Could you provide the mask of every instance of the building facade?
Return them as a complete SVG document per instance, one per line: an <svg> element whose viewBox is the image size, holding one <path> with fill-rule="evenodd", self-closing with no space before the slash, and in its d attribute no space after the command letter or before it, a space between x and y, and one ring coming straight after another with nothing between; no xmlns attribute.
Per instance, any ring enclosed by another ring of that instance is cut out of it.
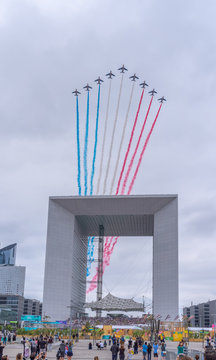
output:
<svg viewBox="0 0 216 360"><path fill-rule="evenodd" d="M9 266L0 266L0 280L1 278L0 285L0 294L13 295L18 295L23 297L24 295L25 278L25 274L26 268L23 266L11 266L7 265Z"/></svg>
<svg viewBox="0 0 216 360"><path fill-rule="evenodd" d="M192 317L190 321L190 325L193 327L212 327L213 324L216 325L216 300L212 300L207 302L189 306L190 307L184 307L183 310L183 314L189 318Z"/></svg>
<svg viewBox="0 0 216 360"><path fill-rule="evenodd" d="M67 320L71 315L74 317L84 313L83 307L86 300L86 275L88 236L99 236L101 227L104 229L104 236L153 236L153 314L163 320L169 315L169 319L173 319L179 314L178 303L178 200L176 195L156 195L146 196L106 196L64 197L50 198L49 205L44 284L43 307L43 315L49 316L51 320Z"/></svg>
<svg viewBox="0 0 216 360"><path fill-rule="evenodd" d="M42 304L39 300L33 299L24 299L24 306L23 315L41 315L42 317Z"/></svg>
<svg viewBox="0 0 216 360"><path fill-rule="evenodd" d="M15 265L16 259L16 251L17 245L16 243L5 247L1 249L0 250L0 266Z"/></svg>
<svg viewBox="0 0 216 360"><path fill-rule="evenodd" d="M20 321L21 319L21 315L23 314L24 304L24 300L23 296L15 295L8 295L4 294L6 295L0 295L0 323L4 323L4 321Z"/></svg>

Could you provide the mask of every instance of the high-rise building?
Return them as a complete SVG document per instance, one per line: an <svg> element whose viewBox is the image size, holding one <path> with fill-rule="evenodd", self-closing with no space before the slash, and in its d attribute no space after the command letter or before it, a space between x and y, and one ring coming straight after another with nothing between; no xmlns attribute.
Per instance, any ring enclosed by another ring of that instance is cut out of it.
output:
<svg viewBox="0 0 216 360"><path fill-rule="evenodd" d="M0 285L0 294L7 295L15 295L24 296L25 275L25 270L27 269L23 266L1 266L0 269L0 280L1 278Z"/></svg>
<svg viewBox="0 0 216 360"><path fill-rule="evenodd" d="M33 299L24 299L24 308L23 315L42 315L42 304L39 300Z"/></svg>
<svg viewBox="0 0 216 360"><path fill-rule="evenodd" d="M191 326L194 327L203 327L205 328L212 327L213 324L216 325L216 300L212 300L207 302L189 306L190 307L184 307L183 310L183 314L189 318L191 317L190 322Z"/></svg>
<svg viewBox="0 0 216 360"><path fill-rule="evenodd" d="M15 242L14 244L7 246L1 249L0 250L0 266L15 265L16 257L16 251L17 245Z"/></svg>

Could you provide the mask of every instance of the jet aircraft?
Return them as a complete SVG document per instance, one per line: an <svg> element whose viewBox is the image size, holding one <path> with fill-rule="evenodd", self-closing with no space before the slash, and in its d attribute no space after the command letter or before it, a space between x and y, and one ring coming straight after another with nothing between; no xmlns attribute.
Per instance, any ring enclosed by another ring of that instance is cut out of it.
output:
<svg viewBox="0 0 216 360"><path fill-rule="evenodd" d="M152 91L149 91L149 95L150 93L153 97L155 93L156 95L157 93L154 88Z"/></svg>
<svg viewBox="0 0 216 360"><path fill-rule="evenodd" d="M128 71L125 67L123 63L123 66L118 69L118 71L119 69L121 73L125 73L123 72Z"/></svg>
<svg viewBox="0 0 216 360"><path fill-rule="evenodd" d="M157 100L161 103L163 103L165 101L167 101L164 97L163 95L162 97Z"/></svg>
<svg viewBox="0 0 216 360"><path fill-rule="evenodd" d="M75 96L79 96L77 95L82 94L76 89L74 89L76 90L71 93L74 94Z"/></svg>
<svg viewBox="0 0 216 360"><path fill-rule="evenodd" d="M107 77L111 79L113 78L111 77L115 77L115 76L110 69L110 72L106 74Z"/></svg>
<svg viewBox="0 0 216 360"><path fill-rule="evenodd" d="M132 79L132 81L136 81L136 79L140 79L136 76L136 74L133 75L128 78Z"/></svg>
<svg viewBox="0 0 216 360"><path fill-rule="evenodd" d="M88 91L93 88L87 83L87 85L82 88L86 89L86 91Z"/></svg>
<svg viewBox="0 0 216 360"><path fill-rule="evenodd" d="M104 82L100 77L100 76L94 81L98 83L96 84L101 84L99 83Z"/></svg>
<svg viewBox="0 0 216 360"><path fill-rule="evenodd" d="M145 88L147 86L149 86L145 81L139 85L143 88Z"/></svg>

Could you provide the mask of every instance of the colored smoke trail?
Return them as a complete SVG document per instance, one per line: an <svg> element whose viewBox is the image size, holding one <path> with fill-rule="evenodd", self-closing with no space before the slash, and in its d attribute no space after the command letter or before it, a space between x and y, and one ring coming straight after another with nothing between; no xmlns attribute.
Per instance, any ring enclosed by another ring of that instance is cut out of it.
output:
<svg viewBox="0 0 216 360"><path fill-rule="evenodd" d="M100 101L100 83L98 86L98 93L97 110L96 120L95 135L95 140L94 149L92 165L91 179L90 184L90 195L92 195L93 191L93 183L95 171L95 165L97 150L98 132L99 113Z"/></svg>
<svg viewBox="0 0 216 360"><path fill-rule="evenodd" d="M87 103L86 120L86 125L85 136L84 153L83 159L84 163L84 191L85 197L87 194L88 184L87 177L88 179L87 161L88 142L89 122L89 92L88 90L87 99Z"/></svg>
<svg viewBox="0 0 216 360"><path fill-rule="evenodd" d="M94 262L94 238L96 237L89 237L88 240L88 248L87 261L88 259L87 266L87 278L90 274L90 271L92 262Z"/></svg>
<svg viewBox="0 0 216 360"><path fill-rule="evenodd" d="M117 105L115 119L112 133L111 140L110 148L109 152L107 165L104 182L103 190L103 194L107 193L106 192L107 181L109 172L110 164L112 155L113 145L115 133L118 117L119 108L120 104L122 90L124 74L123 72L121 80L119 93Z"/></svg>
<svg viewBox="0 0 216 360"><path fill-rule="evenodd" d="M79 130L79 109L78 96L76 96L76 106L77 124L77 167L78 171L77 175L78 191L80 197L81 195L81 181L80 177L81 177L80 158L80 147Z"/></svg>
<svg viewBox="0 0 216 360"><path fill-rule="evenodd" d="M152 104L153 98L153 96L152 95L149 105L145 118L137 143L135 149L128 167L128 169L125 176L123 183L122 189L121 191L121 195L123 195L124 194L128 179L129 176L133 165L134 160L138 150L139 146L143 133L146 123L150 110Z"/></svg>
<svg viewBox="0 0 216 360"><path fill-rule="evenodd" d="M144 89L143 88L141 95L139 103L138 108L134 122L133 127L131 133L130 139L128 145L124 160L120 175L118 182L116 193L116 196L119 192L119 190L122 178L126 164L127 160L130 150L134 134L138 118L142 102L144 93Z"/></svg>
<svg viewBox="0 0 216 360"><path fill-rule="evenodd" d="M132 193L131 192L135 181L142 161L143 155L147 146L152 133L158 117L162 106L162 102L159 108L154 121L149 132L145 142L141 153L140 156L136 169L131 182L129 187L127 195L128 194Z"/></svg>
<svg viewBox="0 0 216 360"><path fill-rule="evenodd" d="M111 255L113 252L115 246L117 242L118 237L116 237L114 241L110 250L107 250L106 256L106 260L104 256L103 261L103 272L101 273L104 273L105 267L109 265L110 263L110 259ZM96 270L96 273L92 279L89 287L86 292L87 294L97 288L98 272L98 267ZM104 248L104 253L105 251L105 246Z"/></svg>
<svg viewBox="0 0 216 360"><path fill-rule="evenodd" d="M97 185L97 189L96 194L98 195L100 188L100 183L102 175L102 171L104 158L104 153L106 138L107 126L108 122L109 110L110 101L111 87L112 79L110 79L109 89L108 94L108 98L106 111L106 115L104 128L104 132L102 145L102 149L100 165L99 174Z"/></svg>
<svg viewBox="0 0 216 360"><path fill-rule="evenodd" d="M129 99L129 101L127 111L123 128L121 139L119 147L119 149L115 166L114 173L112 180L110 191L110 194L114 193L113 192L113 188L115 181L117 173L117 171L120 159L122 148L123 142L125 135L126 128L127 126L130 109L133 95L135 82L133 82L131 92Z"/></svg>

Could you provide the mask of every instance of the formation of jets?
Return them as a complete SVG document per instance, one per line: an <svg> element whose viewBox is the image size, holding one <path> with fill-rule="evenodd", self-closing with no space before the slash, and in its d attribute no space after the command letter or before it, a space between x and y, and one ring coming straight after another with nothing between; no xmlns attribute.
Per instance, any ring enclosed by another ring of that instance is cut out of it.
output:
<svg viewBox="0 0 216 360"><path fill-rule="evenodd" d="M101 84L101 82L105 82L100 78L100 76L94 81L98 83L96 84Z"/></svg>
<svg viewBox="0 0 216 360"><path fill-rule="evenodd" d="M93 88L87 83L87 85L82 88L86 89L86 91L88 91Z"/></svg>
<svg viewBox="0 0 216 360"><path fill-rule="evenodd" d="M149 91L149 95L150 94L153 96L158 93L157 92L154 88L153 90Z"/></svg>
<svg viewBox="0 0 216 360"><path fill-rule="evenodd" d="M110 69L110 72L106 74L107 77L111 79L113 78L111 77L115 77L115 76Z"/></svg>
<svg viewBox="0 0 216 360"><path fill-rule="evenodd" d="M132 81L136 81L136 79L140 79L136 76L136 74L133 75L128 78L132 79Z"/></svg>
<svg viewBox="0 0 216 360"><path fill-rule="evenodd" d="M111 69L105 76L109 79L111 79L116 76L112 73ZM128 71L124 64L118 69L120 72L121 73L125 73L125 71ZM130 81L134 81L134 82L139 79L137 75L135 74L129 77L132 80ZM93 80L99 85L104 82L99 76L96 80ZM145 89L148 86L150 86L144 81L140 84L141 88ZM87 85L82 88L89 92L92 88L87 82ZM73 94L77 97L78 96L81 94L76 88L72 93ZM154 89L148 92L152 96L154 96L158 92ZM165 101L167 101L163 95L162 97L157 100L162 104Z"/></svg>
<svg viewBox="0 0 216 360"><path fill-rule="evenodd" d="M145 89L146 86L149 86L145 81L139 85L141 86L141 87Z"/></svg>

